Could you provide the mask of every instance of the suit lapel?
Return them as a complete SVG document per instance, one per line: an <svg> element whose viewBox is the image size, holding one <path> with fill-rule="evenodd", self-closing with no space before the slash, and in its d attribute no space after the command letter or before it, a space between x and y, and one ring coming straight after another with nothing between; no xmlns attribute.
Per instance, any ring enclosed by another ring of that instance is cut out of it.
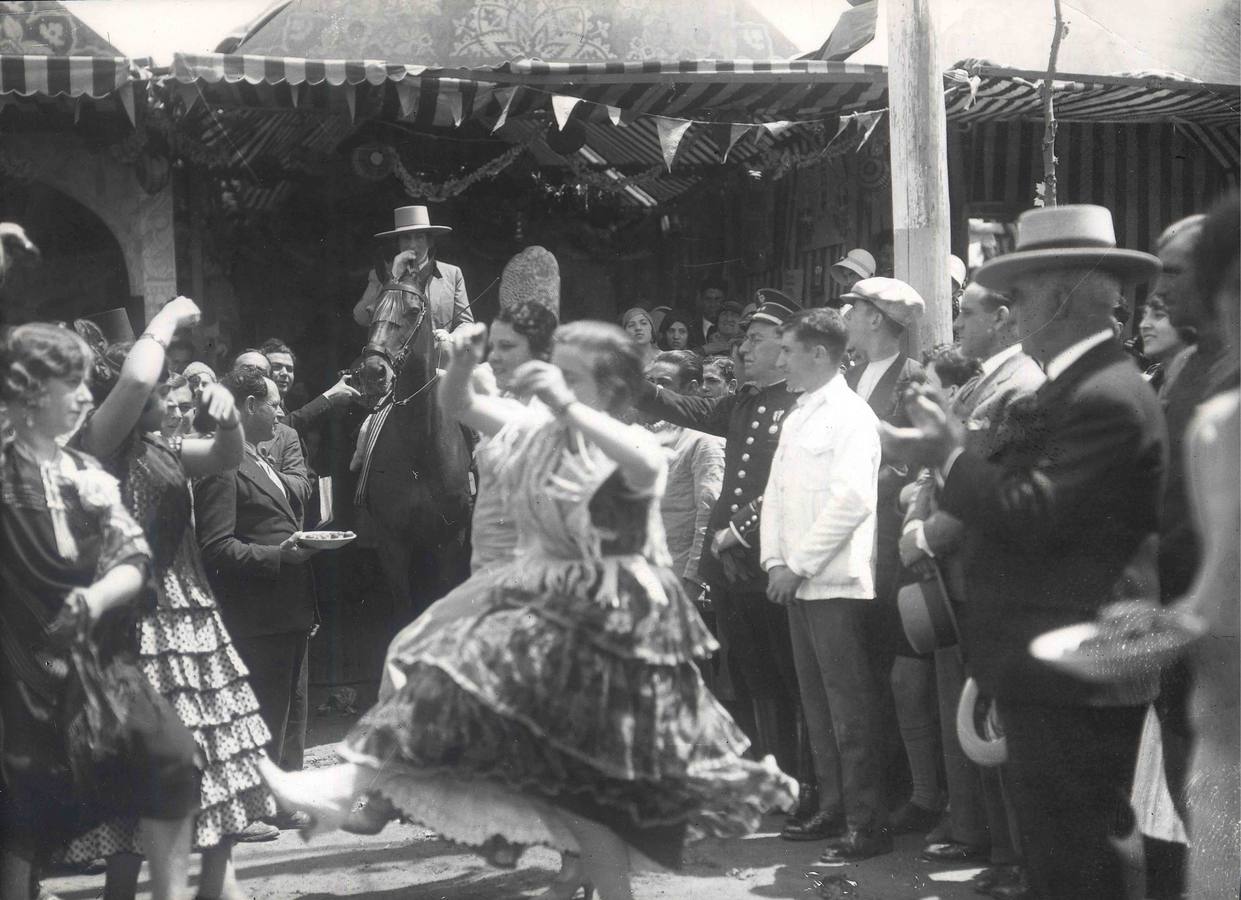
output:
<svg viewBox="0 0 1241 900"><path fill-rule="evenodd" d="M1093 373L1118 361L1123 361L1125 355L1124 351L1109 340L1092 348L1060 374L1056 379L1047 381L1039 388L1037 395L1041 406L1052 406L1069 393L1082 381Z"/></svg>
<svg viewBox="0 0 1241 900"><path fill-rule="evenodd" d="M907 358L902 352L892 363L876 383L867 402L880 419L887 419L892 413L895 400L895 387L904 369Z"/></svg>
<svg viewBox="0 0 1241 900"><path fill-rule="evenodd" d="M281 490L247 453L238 469L238 473L250 481L263 493L267 496L296 523L296 517L293 512L285 492Z"/></svg>

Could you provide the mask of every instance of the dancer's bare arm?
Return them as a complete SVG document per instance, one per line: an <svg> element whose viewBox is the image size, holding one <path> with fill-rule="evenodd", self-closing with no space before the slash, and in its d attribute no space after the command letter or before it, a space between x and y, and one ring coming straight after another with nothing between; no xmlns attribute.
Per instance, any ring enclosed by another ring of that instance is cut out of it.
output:
<svg viewBox="0 0 1241 900"><path fill-rule="evenodd" d="M487 330L486 325L479 323L461 324L445 345L449 354L449 363L437 386L437 395L444 410L465 425L487 435L495 435L507 424L526 413L525 406L509 399L481 394L474 389L471 378L475 368L483 359Z"/></svg>

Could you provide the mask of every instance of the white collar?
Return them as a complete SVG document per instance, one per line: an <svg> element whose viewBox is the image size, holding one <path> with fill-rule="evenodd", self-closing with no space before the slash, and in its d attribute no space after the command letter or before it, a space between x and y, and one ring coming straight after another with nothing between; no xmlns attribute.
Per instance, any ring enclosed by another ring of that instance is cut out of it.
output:
<svg viewBox="0 0 1241 900"><path fill-rule="evenodd" d="M1053 381L1095 347L1099 346L1114 338L1113 332L1109 329L1103 329L1075 343L1059 353L1047 362L1045 370L1048 381Z"/></svg>
<svg viewBox="0 0 1241 900"><path fill-rule="evenodd" d="M865 371L873 367L877 373L883 374L896 360L900 354L899 349L887 357L872 360L868 360Z"/></svg>
<svg viewBox="0 0 1241 900"><path fill-rule="evenodd" d="M807 410L817 407L828 401L831 396L839 391L841 385L845 385L845 389L848 390L844 377L837 373L824 385L814 391L804 392L799 396L795 404L798 409Z"/></svg>
<svg viewBox="0 0 1241 900"><path fill-rule="evenodd" d="M982 374L983 378L989 376L993 373L1005 362L1022 352L1022 346L1020 341L989 357L981 363Z"/></svg>

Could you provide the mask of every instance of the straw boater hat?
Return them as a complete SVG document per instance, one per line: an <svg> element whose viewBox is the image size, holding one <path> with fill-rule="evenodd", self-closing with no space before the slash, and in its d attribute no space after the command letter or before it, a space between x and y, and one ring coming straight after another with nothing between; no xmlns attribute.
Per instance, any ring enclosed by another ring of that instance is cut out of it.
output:
<svg viewBox="0 0 1241 900"><path fill-rule="evenodd" d="M377 233L374 237L385 237L410 232L424 232L434 234L445 234L452 231L451 227L431 224L428 209L423 204L396 208L394 212L394 229Z"/></svg>
<svg viewBox="0 0 1241 900"><path fill-rule="evenodd" d="M961 289L965 284L968 272L966 264L961 258L955 255L949 255L948 266L950 278L956 289Z"/></svg>
<svg viewBox="0 0 1241 900"><path fill-rule="evenodd" d="M1117 247L1111 211L1101 206L1082 204L1032 209L1020 214L1017 223L1017 242L1015 251L991 259L976 270L974 280L983 287L1002 292L1009 288L1018 277L1044 269L1077 266L1086 267L1113 275L1125 283L1143 283L1157 275L1161 267L1158 258L1147 253Z"/></svg>
<svg viewBox="0 0 1241 900"><path fill-rule="evenodd" d="M875 259L872 254L862 248L856 248L851 250L842 258L833 264L829 271L833 280L839 284L844 284L847 277L846 272L852 272L860 278L865 279L874 276L877 268Z"/></svg>

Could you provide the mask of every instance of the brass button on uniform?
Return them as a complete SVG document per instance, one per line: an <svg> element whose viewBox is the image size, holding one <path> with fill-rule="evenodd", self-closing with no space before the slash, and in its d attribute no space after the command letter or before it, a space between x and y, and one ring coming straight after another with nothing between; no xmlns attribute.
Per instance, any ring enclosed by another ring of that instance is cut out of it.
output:
<svg viewBox="0 0 1241 900"><path fill-rule="evenodd" d="M738 478L743 479L746 477L746 471L744 470L739 470L738 474Z"/></svg>
<svg viewBox="0 0 1241 900"><path fill-rule="evenodd" d="M739 509L739 504L734 503L730 505L730 512L736 513Z"/></svg>
<svg viewBox="0 0 1241 900"><path fill-rule="evenodd" d="M751 436L746 438L745 443L748 445L752 445L754 442L754 438L755 437Z"/></svg>
<svg viewBox="0 0 1241 900"><path fill-rule="evenodd" d="M750 459L750 455L748 452L741 454L741 462L748 462Z"/></svg>
<svg viewBox="0 0 1241 900"><path fill-rule="evenodd" d="M743 492L742 488L740 487L736 487L733 492L735 496L740 496Z"/></svg>

